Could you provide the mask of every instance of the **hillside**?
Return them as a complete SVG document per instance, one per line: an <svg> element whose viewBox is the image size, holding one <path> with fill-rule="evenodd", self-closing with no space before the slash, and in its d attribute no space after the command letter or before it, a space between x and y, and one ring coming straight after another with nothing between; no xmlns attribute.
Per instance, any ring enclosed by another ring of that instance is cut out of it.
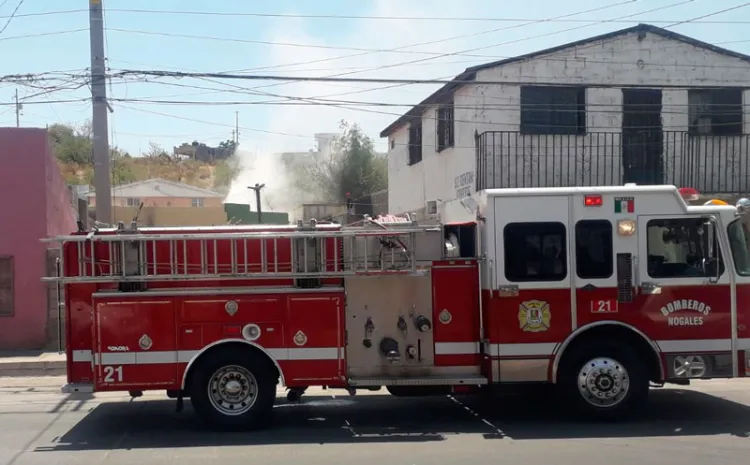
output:
<svg viewBox="0 0 750 465"><path fill-rule="evenodd" d="M188 184L207 189L221 191L228 188L235 173L231 161L221 161L214 164L189 160L176 160L158 157L128 157L120 156L112 158L112 185L120 185L155 178L160 178ZM94 169L92 164L63 161L58 158L58 164L65 181L70 184L93 184Z"/></svg>
<svg viewBox="0 0 750 465"><path fill-rule="evenodd" d="M111 149L111 160L112 182L114 186L155 178L161 178L193 185L198 187L220 191L226 191L239 171L235 157L214 162L199 161L171 155L157 144L151 142L148 153L135 157L115 147ZM90 123L79 127L55 123L48 128L50 143L66 182L70 184L93 184L93 165ZM221 144L225 148L229 148L233 152L236 146L231 140Z"/></svg>

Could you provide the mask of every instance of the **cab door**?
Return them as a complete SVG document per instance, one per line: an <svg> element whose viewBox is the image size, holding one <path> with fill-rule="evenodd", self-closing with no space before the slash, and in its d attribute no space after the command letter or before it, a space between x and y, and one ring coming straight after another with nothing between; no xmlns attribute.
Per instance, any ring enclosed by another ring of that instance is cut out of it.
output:
<svg viewBox="0 0 750 465"><path fill-rule="evenodd" d="M732 375L732 283L724 258L729 255L717 238L722 232L720 223L708 226L709 219L696 215L639 215L638 220L638 293L634 303L634 323L658 344L665 356L665 370L668 378L688 376L699 377Z"/></svg>
<svg viewBox="0 0 750 465"><path fill-rule="evenodd" d="M488 315L490 340L498 342L494 355L501 358L549 358L558 342L564 340L571 330L571 280L569 240L569 196L529 197L496 197L494 209L495 226L494 263L492 273L493 293L485 310ZM504 376L501 369L500 378Z"/></svg>

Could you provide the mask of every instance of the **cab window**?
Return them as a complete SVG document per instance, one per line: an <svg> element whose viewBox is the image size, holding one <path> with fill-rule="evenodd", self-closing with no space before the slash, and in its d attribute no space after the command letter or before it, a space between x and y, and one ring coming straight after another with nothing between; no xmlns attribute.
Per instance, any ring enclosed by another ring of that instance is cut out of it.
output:
<svg viewBox="0 0 750 465"><path fill-rule="evenodd" d="M505 226L503 235L505 260L504 261L506 278L512 282L551 281L562 281L567 275L566 229L564 224L557 222L528 222L524 223L511 223Z"/></svg>
<svg viewBox="0 0 750 465"><path fill-rule="evenodd" d="M714 238L713 253L713 258L710 257L708 239L703 218L680 218L678 219L655 219L647 222L647 267L648 275L653 278L671 278L714 277L723 273L724 269L718 244Z"/></svg>

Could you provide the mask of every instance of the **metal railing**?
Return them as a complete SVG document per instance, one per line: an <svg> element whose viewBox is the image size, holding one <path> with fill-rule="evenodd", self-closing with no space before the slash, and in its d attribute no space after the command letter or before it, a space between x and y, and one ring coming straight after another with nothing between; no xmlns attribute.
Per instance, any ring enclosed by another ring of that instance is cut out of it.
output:
<svg viewBox="0 0 750 465"><path fill-rule="evenodd" d="M560 187L635 184L665 184L694 187L700 192L710 194L740 194L750 192L750 135L732 136L716 136L692 135L687 132L673 131L592 132L581 135L540 135L509 131L488 131L476 136L476 189L527 187Z"/></svg>

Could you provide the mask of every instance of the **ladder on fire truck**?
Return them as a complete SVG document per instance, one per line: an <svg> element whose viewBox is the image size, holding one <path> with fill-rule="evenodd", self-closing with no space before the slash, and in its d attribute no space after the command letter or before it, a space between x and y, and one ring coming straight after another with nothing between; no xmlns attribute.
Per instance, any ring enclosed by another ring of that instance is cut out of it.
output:
<svg viewBox="0 0 750 465"><path fill-rule="evenodd" d="M43 280L64 283L143 283L147 282L282 279L293 278L299 287L317 286L323 278L341 278L354 275L395 274L422 274L426 270L416 253L417 236L442 231L439 226L420 226L409 218L387 216L374 219L366 218L358 227L299 222L294 230L254 230L238 232L203 232L199 229L182 228L167 232L152 233L150 228L139 228L133 222L128 229L121 223L115 228L94 230L90 232L44 239L41 241L59 244L61 261L58 275Z"/></svg>

